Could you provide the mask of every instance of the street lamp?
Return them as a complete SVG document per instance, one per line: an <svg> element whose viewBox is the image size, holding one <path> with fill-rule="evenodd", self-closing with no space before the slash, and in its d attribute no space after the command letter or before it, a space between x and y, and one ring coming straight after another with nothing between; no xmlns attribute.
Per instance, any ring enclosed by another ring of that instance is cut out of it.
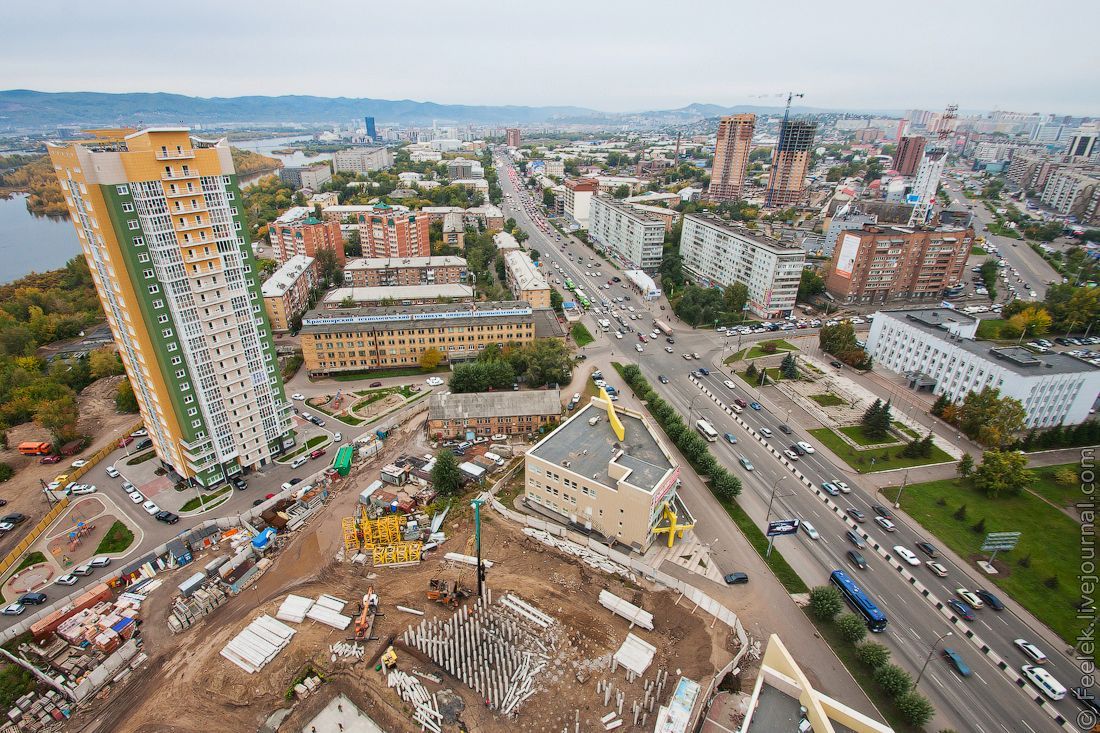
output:
<svg viewBox="0 0 1100 733"><path fill-rule="evenodd" d="M924 672L930 661L938 646L945 638L953 635L953 631L947 631L936 640L930 649L926 659L922 667L914 684L914 688L918 685Z"/></svg>
<svg viewBox="0 0 1100 733"><path fill-rule="evenodd" d="M788 477L785 475L777 479L774 483L771 489L771 493L766 515L765 524L769 523L773 504L778 486L781 482Z"/></svg>
<svg viewBox="0 0 1100 733"><path fill-rule="evenodd" d="M906 487L908 475L908 468L904 474L902 483L900 487L897 495L895 499L894 508L899 510L900 506L900 499L905 487Z"/></svg>
<svg viewBox="0 0 1100 733"><path fill-rule="evenodd" d="M700 392L693 397L689 405L688 417L690 422L695 402L698 398L703 396L703 393Z"/></svg>

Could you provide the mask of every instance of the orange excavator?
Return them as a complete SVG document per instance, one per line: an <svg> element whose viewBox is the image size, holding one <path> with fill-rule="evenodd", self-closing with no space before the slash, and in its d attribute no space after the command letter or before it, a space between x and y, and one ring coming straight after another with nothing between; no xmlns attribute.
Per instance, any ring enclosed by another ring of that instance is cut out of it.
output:
<svg viewBox="0 0 1100 733"><path fill-rule="evenodd" d="M363 597L361 604L362 608L355 620L355 641L362 641L375 639L372 634L376 616L383 615L378 613L378 596L375 592L373 586L369 586Z"/></svg>
<svg viewBox="0 0 1100 733"><path fill-rule="evenodd" d="M442 579L429 579L429 589L426 594L427 599L456 609L464 599L468 598L472 595L471 591L459 585L458 581L450 581Z"/></svg>

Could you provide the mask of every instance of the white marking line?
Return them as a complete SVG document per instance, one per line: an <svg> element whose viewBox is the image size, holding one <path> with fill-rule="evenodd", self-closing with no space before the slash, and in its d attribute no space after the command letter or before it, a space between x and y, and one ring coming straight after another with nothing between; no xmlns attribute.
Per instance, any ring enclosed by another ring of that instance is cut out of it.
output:
<svg viewBox="0 0 1100 733"><path fill-rule="evenodd" d="M974 674L974 676L978 678L983 684L988 685L988 684L984 679L979 673L975 671L973 674Z"/></svg>
<svg viewBox="0 0 1100 733"><path fill-rule="evenodd" d="M1033 733L1035 733L1033 729L1024 720L1020 720L1021 724L1029 731Z"/></svg>
<svg viewBox="0 0 1100 733"><path fill-rule="evenodd" d="M920 637L915 630L911 627L907 628L911 634L916 640L920 641Z"/></svg>

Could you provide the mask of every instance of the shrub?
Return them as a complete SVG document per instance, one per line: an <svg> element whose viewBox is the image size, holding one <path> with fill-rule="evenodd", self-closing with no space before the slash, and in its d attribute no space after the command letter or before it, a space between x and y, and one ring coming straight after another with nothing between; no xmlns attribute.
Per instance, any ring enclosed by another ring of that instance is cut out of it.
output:
<svg viewBox="0 0 1100 733"><path fill-rule="evenodd" d="M0 482L5 482L11 478L14 474L14 470L9 464L5 463L0 463Z"/></svg>
<svg viewBox="0 0 1100 733"><path fill-rule="evenodd" d="M1031 565L1031 561L1030 554L1026 554L1017 561L1017 565L1022 568L1029 568Z"/></svg>
<svg viewBox="0 0 1100 733"><path fill-rule="evenodd" d="M888 695L896 699L905 695L912 689L913 683L911 676L902 668L893 664L888 664L876 669L872 677Z"/></svg>
<svg viewBox="0 0 1100 733"><path fill-rule="evenodd" d="M942 507L947 506L947 501L945 497L939 497L936 502L937 506L941 506Z"/></svg>
<svg viewBox="0 0 1100 733"><path fill-rule="evenodd" d="M1053 590L1058 588L1060 583L1057 576L1051 576L1043 580L1043 585L1049 589Z"/></svg>
<svg viewBox="0 0 1100 733"><path fill-rule="evenodd" d="M890 658L890 652L888 648L880 643L872 642L857 644L856 651L856 655L860 662L873 669L879 668L887 664Z"/></svg>
<svg viewBox="0 0 1100 733"><path fill-rule="evenodd" d="M809 605L811 611L816 618L822 621L829 621L836 617L843 607L843 602L839 591L831 586L817 586L811 589L809 596Z"/></svg>
<svg viewBox="0 0 1100 733"><path fill-rule="evenodd" d="M984 517L978 520L971 528L975 533L981 534L986 532L986 527Z"/></svg>
<svg viewBox="0 0 1100 733"><path fill-rule="evenodd" d="M953 517L957 520L961 521L965 521L967 517L967 504L963 504L953 513Z"/></svg>
<svg viewBox="0 0 1100 733"><path fill-rule="evenodd" d="M926 724L934 714L934 708L927 698L914 690L897 697L895 701L898 710L910 725L920 727Z"/></svg>
<svg viewBox="0 0 1100 733"><path fill-rule="evenodd" d="M861 617L851 613L847 613L837 618L836 623L839 631L842 637L847 641L854 644L859 642L867 635L867 629L866 624Z"/></svg>

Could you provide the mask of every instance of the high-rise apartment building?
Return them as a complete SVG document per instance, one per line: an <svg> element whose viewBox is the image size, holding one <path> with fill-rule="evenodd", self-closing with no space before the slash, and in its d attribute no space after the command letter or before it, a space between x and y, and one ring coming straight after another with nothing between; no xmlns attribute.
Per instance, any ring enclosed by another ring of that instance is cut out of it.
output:
<svg viewBox="0 0 1100 733"><path fill-rule="evenodd" d="M378 137L375 120L374 116L366 116L364 119L366 136L372 141L377 142Z"/></svg>
<svg viewBox="0 0 1100 733"><path fill-rule="evenodd" d="M720 201L730 201L739 199L743 196L744 181L752 145L752 140L756 119L755 114L739 114L720 118L711 177L708 192L710 198Z"/></svg>
<svg viewBox="0 0 1100 733"><path fill-rule="evenodd" d="M910 225L922 225L929 220L947 158L946 150L939 148L926 150L919 165L915 182L907 203L914 203L914 208L910 221Z"/></svg>
<svg viewBox="0 0 1100 733"><path fill-rule="evenodd" d="M779 139L774 153L765 196L766 206L775 208L792 206L802 203L805 197L806 187L805 179L809 166L814 138L816 131L816 123L802 120L788 120L781 127Z"/></svg>
<svg viewBox="0 0 1100 733"><path fill-rule="evenodd" d="M663 256L663 245L666 226L664 219L604 194L598 194L591 202L589 222L589 235L591 240L598 243L624 260L629 266L653 273L659 270Z"/></svg>
<svg viewBox="0 0 1100 733"><path fill-rule="evenodd" d="M510 147L519 148L521 141L521 134L519 128L506 128L506 145Z"/></svg>
<svg viewBox="0 0 1100 733"><path fill-rule="evenodd" d="M893 162L893 167L900 175L910 177L915 175L919 167L927 141L924 136L902 136L898 142Z"/></svg>
<svg viewBox="0 0 1100 733"><path fill-rule="evenodd" d="M1071 137L1067 152L1071 159L1089 159L1100 153L1100 131L1094 128L1083 128Z"/></svg>
<svg viewBox="0 0 1100 733"><path fill-rule="evenodd" d="M158 459L182 478L210 487L246 470L268 464L276 454L291 445L291 406L286 400L242 211L241 198L228 143L191 138L188 128L154 128L143 130L100 130L94 139L50 145L48 151L109 324Z"/></svg>
<svg viewBox="0 0 1100 733"><path fill-rule="evenodd" d="M360 238L364 258L391 258L430 257L430 226L431 218L429 214L404 210L397 210L385 204L376 204L370 212L358 214Z"/></svg>
<svg viewBox="0 0 1100 733"><path fill-rule="evenodd" d="M339 266L343 267L346 261L343 238L339 221L333 220L319 220L313 216L314 211L307 207L292 207L269 225L269 240L272 246L274 258L279 265L283 265L296 255L304 255L308 257L317 257L317 253L323 249L332 250Z"/></svg>

